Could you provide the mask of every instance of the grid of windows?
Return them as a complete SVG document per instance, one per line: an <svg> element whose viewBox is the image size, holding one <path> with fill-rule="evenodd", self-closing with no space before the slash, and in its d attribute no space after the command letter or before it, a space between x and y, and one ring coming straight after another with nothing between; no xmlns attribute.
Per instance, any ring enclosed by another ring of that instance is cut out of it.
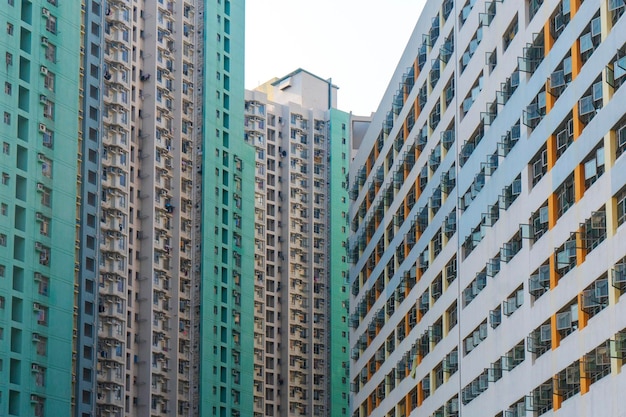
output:
<svg viewBox="0 0 626 417"><path fill-rule="evenodd" d="M618 245L624 220L624 178L621 173L623 110L618 104L621 96L622 52L626 39L619 31L624 2L574 3L527 0L514 5L488 1L470 0L455 8L457 19L450 13L448 2L428 1L416 28L422 42L410 43L399 67L407 70L395 79L384 101L392 103L388 112L376 114L354 161L350 176L351 213L348 258L352 262L350 315L352 409L353 417L407 415L417 408L422 415L457 416L461 407L465 414L518 416L566 408L578 393L587 394L593 384L621 366L600 357L611 346L621 346L622 328L598 326L600 316L607 318L620 308L607 284L612 278L615 288L622 289L624 245ZM514 388L522 400L512 403L482 400L483 394L519 365L532 372L544 372L538 357L573 348L572 342L586 326L603 329L592 352L577 351L578 359L541 384L518 384ZM464 373L445 376L447 358L437 345L456 346L455 366L464 367ZM459 34L445 50L460 50L459 63L441 59L443 41L455 33ZM440 85L457 85L442 107ZM606 263L596 248L620 247ZM560 36L575 21L578 33ZM533 319L534 326L521 319L517 309ZM585 277L583 286L574 290L577 275ZM528 335L519 341L519 329ZM599 18L607 9L610 19ZM432 31L442 34L433 42ZM410 399L415 385L416 401ZM442 363L443 378L437 364Z"/></svg>

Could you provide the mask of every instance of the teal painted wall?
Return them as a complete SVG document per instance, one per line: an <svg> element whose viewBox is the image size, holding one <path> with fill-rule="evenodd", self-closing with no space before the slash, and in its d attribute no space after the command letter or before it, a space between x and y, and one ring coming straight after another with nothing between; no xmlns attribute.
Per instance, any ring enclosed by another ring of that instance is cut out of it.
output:
<svg viewBox="0 0 626 417"><path fill-rule="evenodd" d="M342 243L346 242L348 234L348 217L349 201L346 183L350 154L350 114L334 109L330 109L330 180L328 197L330 201L330 246L329 250L330 260L330 362L329 366L330 378L330 416L337 417L349 415L349 353L347 307L348 300L347 277L348 266L346 258L346 251Z"/></svg>
<svg viewBox="0 0 626 417"><path fill-rule="evenodd" d="M3 362L0 374L0 415L15 416L34 416L38 410L37 402L42 402L44 415L71 415L72 383L72 359L75 297L74 286L77 173L81 2L60 2L55 6L46 1L14 1L11 7L6 1L0 9L0 26L4 34L0 37L0 55L4 61L8 52L12 55L12 64L0 64L0 80L6 94L0 96L0 107L3 119L0 123L0 140L3 150L0 156L0 170L6 179L0 186L0 233L6 237L6 245L0 247L0 264L5 273L0 279L0 294L5 297L4 308L0 309L0 358ZM48 131L54 132L52 147L44 146L40 123L45 124ZM45 88L41 65L54 75L54 88ZM56 46L56 59L46 58L46 48L41 40L45 36L50 46ZM56 20L56 32L45 29L51 18L44 16L44 6ZM54 108L52 117L44 117L44 105L41 101L53 102ZM32 340L34 333L47 340L45 348L38 351L38 344ZM37 385L33 364L43 370L43 383ZM39 183L50 196L50 204L42 204L43 193L37 189ZM37 219L36 212L50 220L48 226L42 234L42 221ZM47 257L35 246L38 242L48 252ZM13 25L13 35L6 34L7 23ZM40 274L48 280L48 284L37 278ZM51 176L43 175L51 166ZM39 396L35 402L31 401L32 394Z"/></svg>
<svg viewBox="0 0 626 417"><path fill-rule="evenodd" d="M253 362L253 297L254 227L254 149L243 141L244 79L244 1L224 1L215 8L205 8L204 118L203 169L203 215L202 222L203 244L202 249L200 411L201 416L252 416ZM221 16L220 25L216 25L216 14ZM221 59L216 61L216 50Z"/></svg>

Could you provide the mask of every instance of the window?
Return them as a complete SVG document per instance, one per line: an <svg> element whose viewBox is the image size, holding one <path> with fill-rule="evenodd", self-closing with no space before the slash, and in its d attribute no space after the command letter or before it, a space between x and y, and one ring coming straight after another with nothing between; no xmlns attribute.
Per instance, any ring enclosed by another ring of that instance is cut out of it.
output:
<svg viewBox="0 0 626 417"><path fill-rule="evenodd" d="M3 154L8 155L10 154L10 144L6 142L3 142L3 149L2 147Z"/></svg>
<svg viewBox="0 0 626 417"><path fill-rule="evenodd" d="M40 228L39 226L40 234L43 236L49 236L50 224L50 220L42 217L42 219L40 221Z"/></svg>
<svg viewBox="0 0 626 417"><path fill-rule="evenodd" d="M35 384L37 387L41 387L45 386L45 368L35 364L33 364L32 367L33 372L35 380Z"/></svg>
<svg viewBox="0 0 626 417"><path fill-rule="evenodd" d="M543 3L543 0L529 0L528 3L528 7L529 7L528 11L529 15L529 20L532 20Z"/></svg>
<svg viewBox="0 0 626 417"><path fill-rule="evenodd" d="M44 146L51 148L53 147L53 136L54 136L52 131L47 130L43 132L43 134L42 141Z"/></svg>
<svg viewBox="0 0 626 417"><path fill-rule="evenodd" d="M44 83L45 88L51 91L54 91L55 87L55 74L49 71L45 74Z"/></svg>
<svg viewBox="0 0 626 417"><path fill-rule="evenodd" d="M8 173L4 172L3 171L2 178L2 185L8 185L9 183L10 175Z"/></svg>
<svg viewBox="0 0 626 417"><path fill-rule="evenodd" d="M573 205L575 199L574 186L574 177L572 173L558 188L554 193L557 197L558 219Z"/></svg>
<svg viewBox="0 0 626 417"><path fill-rule="evenodd" d="M51 62L56 62L56 46L50 43L46 40L46 49L45 54L46 60L47 60Z"/></svg>
<svg viewBox="0 0 626 417"><path fill-rule="evenodd" d="M626 187L617 193L615 197L617 202L617 221L619 227L626 221Z"/></svg>
<svg viewBox="0 0 626 417"><path fill-rule="evenodd" d="M48 100L46 100L44 104L44 108L43 115L45 118L52 119L54 116L54 103Z"/></svg>
<svg viewBox="0 0 626 417"><path fill-rule="evenodd" d="M45 296L48 296L49 292L49 278L38 273L35 273L35 281L37 286L38 294Z"/></svg>
<svg viewBox="0 0 626 417"><path fill-rule="evenodd" d="M505 32L503 36L503 51L506 51L508 47L511 43L515 37L518 31L518 19L517 14Z"/></svg>
<svg viewBox="0 0 626 417"><path fill-rule="evenodd" d="M39 157L42 162L42 175L47 178L51 178L52 176L52 161L41 154L39 154Z"/></svg>
<svg viewBox="0 0 626 417"><path fill-rule="evenodd" d="M491 53L487 53L487 57L486 57L489 73L490 73L494 70L497 65L497 49L494 49Z"/></svg>
<svg viewBox="0 0 626 417"><path fill-rule="evenodd" d="M46 25L46 30L53 34L56 34L56 27L57 29L56 21L56 17L52 16L48 16L47 18Z"/></svg>
<svg viewBox="0 0 626 417"><path fill-rule="evenodd" d="M450 306L446 312L448 323L448 330L450 330L455 327L458 321L457 310L457 305L456 301L455 301L452 306Z"/></svg>
<svg viewBox="0 0 626 417"><path fill-rule="evenodd" d="M6 112L4 112L4 118L3 116L4 122L5 124L10 125L11 120L11 116L10 113Z"/></svg>
<svg viewBox="0 0 626 417"><path fill-rule="evenodd" d="M41 204L46 207L51 207L51 191L48 189L42 186L41 189ZM38 185L38 190L39 188L39 183Z"/></svg>
<svg viewBox="0 0 626 417"><path fill-rule="evenodd" d="M13 57L11 53L7 52L6 53L5 58L7 66L12 65L13 61Z"/></svg>
<svg viewBox="0 0 626 417"><path fill-rule="evenodd" d="M626 121L622 120L613 128L615 135L616 148L615 155L618 159L626 150Z"/></svg>
<svg viewBox="0 0 626 417"><path fill-rule="evenodd" d="M530 162L529 167L531 171L532 185L535 186L542 178L546 174L548 170L547 150L547 146L545 143L540 150L535 155Z"/></svg>

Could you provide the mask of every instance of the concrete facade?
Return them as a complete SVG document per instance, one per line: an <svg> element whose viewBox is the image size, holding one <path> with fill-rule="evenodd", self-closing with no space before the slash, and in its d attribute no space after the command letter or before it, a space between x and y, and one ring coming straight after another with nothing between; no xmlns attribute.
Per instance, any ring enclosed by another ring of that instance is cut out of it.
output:
<svg viewBox="0 0 626 417"><path fill-rule="evenodd" d="M336 87L331 82L299 69L279 79L274 79L252 91L246 91L245 126L245 139L256 151L254 235L254 416L342 416L348 414L347 297L347 267L344 244L347 236L346 218L348 207L346 183L350 145L350 115L336 109Z"/></svg>
<svg viewBox="0 0 626 417"><path fill-rule="evenodd" d="M623 295L625 278L624 211L626 183L623 153L626 142L623 100L624 60L623 1L535 1L505 2L428 0L351 168L350 303L352 416L443 416L476 415L517 417L561 414L584 415L621 415L625 329Z"/></svg>

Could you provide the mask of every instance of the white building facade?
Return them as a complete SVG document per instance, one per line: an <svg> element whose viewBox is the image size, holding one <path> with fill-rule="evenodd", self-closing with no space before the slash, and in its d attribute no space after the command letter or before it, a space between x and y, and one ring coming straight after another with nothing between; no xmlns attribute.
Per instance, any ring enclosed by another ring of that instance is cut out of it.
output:
<svg viewBox="0 0 626 417"><path fill-rule="evenodd" d="M626 76L624 1L605 0L446 1L428 1L350 170L350 287L351 407L353 416L448 416L469 415L517 417L547 415L621 415L626 328L623 300L626 254L626 160L622 157L626 144L623 80Z"/></svg>
<svg viewBox="0 0 626 417"><path fill-rule="evenodd" d="M345 182L348 171L350 144L350 115L336 109L337 87L328 81L301 69L280 78L276 78L246 93L244 140L256 148L254 234L255 256L254 303L254 416L348 416L348 382L347 269L344 247L339 247L347 238L348 197Z"/></svg>

